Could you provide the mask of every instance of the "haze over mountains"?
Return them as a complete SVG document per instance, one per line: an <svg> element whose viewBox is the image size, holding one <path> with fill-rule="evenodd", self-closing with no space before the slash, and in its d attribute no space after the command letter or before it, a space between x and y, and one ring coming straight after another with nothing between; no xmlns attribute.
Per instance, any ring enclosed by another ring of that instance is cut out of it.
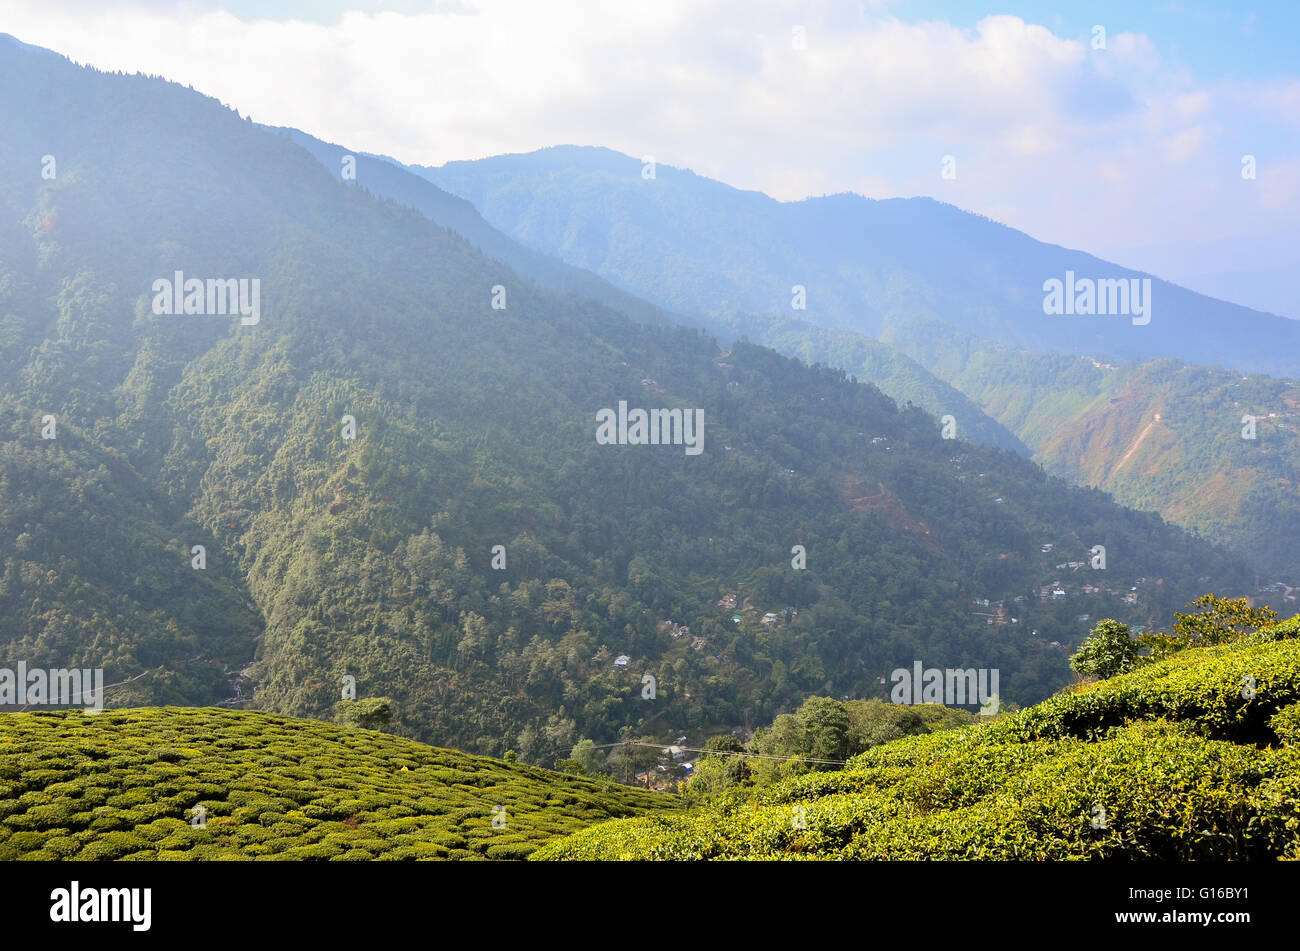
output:
<svg viewBox="0 0 1300 951"><path fill-rule="evenodd" d="M817 362L830 343L850 349L851 359L830 362L870 380L901 403L911 401L938 414L961 414L964 439L1028 454L1028 449L1009 431L981 411L972 401L897 349L860 334L834 334L809 321L793 320L769 327L770 320L757 314L711 316L692 309L679 312L661 301L662 309L579 266L564 263L556 252L538 251L494 228L468 203L433 185L415 169L406 169L392 159L356 154L341 145L329 144L297 130L281 130L315 156L342 181L351 181L370 192L413 207L471 242L486 253L551 289L581 293L639 319L669 319L677 323L702 326L726 341L745 333L791 355ZM660 286L660 298L678 277L676 271Z"/></svg>
<svg viewBox="0 0 1300 951"><path fill-rule="evenodd" d="M297 715L334 716L344 676L366 697L392 701L395 731L427 741L548 763L582 736L609 741L652 722L677 729L720 730L770 718L811 692L883 696L879 678L902 662L1000 668L1003 697L1032 703L1066 682L1068 649L1099 615L1154 627L1205 589L1239 593L1250 584L1245 563L1148 515L1051 478L1019 454L941 437L939 421L833 369L811 367L754 344L718 342L611 287L485 232L463 203L419 193L533 275L524 276L417 210L368 194L364 164L354 187L287 135L257 126L203 95L154 78L102 74L7 40L0 45L0 377L7 408L3 526L5 653L34 663L103 665L110 683L132 678L133 702L236 702ZM595 414L620 405L704 412L703 453L689 456L680 445L600 445ZM177 274L202 280L260 281L260 316L158 314L156 284ZM1086 567L1096 545L1107 552L1104 572ZM206 598L203 625L193 622L195 596ZM95 603L72 592L119 592ZM43 438L44 417L56 417L57 435ZM95 611L123 618L105 629Z"/></svg>
<svg viewBox="0 0 1300 951"><path fill-rule="evenodd" d="M1201 296L1152 277L1150 315L1045 315L1046 280L1143 280L1148 277L1083 253L1044 244L994 222L929 199L874 201L850 194L783 203L659 164L643 176L644 162L604 149L567 146L416 170L477 206L488 220L525 243L592 271L649 299L795 355L862 374L899 399L912 399L937 415L951 414L969 438L1015 449L986 423L991 416L1051 471L1069 480L1111 491L1125 504L1159 511L1174 522L1229 545L1271 581L1280 578L1300 587L1300 556L1287 540L1300 528L1300 421L1292 384L1261 377L1300 377L1300 322ZM959 399L899 367L899 355L956 390ZM1266 435L1242 439L1245 415L1265 420ZM1189 365L1176 386L1165 383L1170 357ZM806 311L792 308L791 288L798 283L806 290ZM1265 525L1277 526L1277 544L1260 537Z"/></svg>
<svg viewBox="0 0 1300 951"><path fill-rule="evenodd" d="M789 315L793 283L808 288L807 318L824 326L886 337L908 334L915 322L937 322L983 340L1034 350L1061 350L1120 359L1178 358L1191 362L1286 376L1300 375L1300 322L1201 296L1153 277L1151 323L1136 328L1128 319L1044 316L1044 282L1072 271L1080 278L1152 278L1084 253L1042 243L988 219L927 198L876 200L845 194L783 203L659 163L652 179L642 177L642 161L605 149L566 146L418 170L432 181L474 203L488 221L520 239L613 280L650 299L669 296L677 309L713 313L733 310ZM675 275L667 287L655 280L665 270Z"/></svg>
<svg viewBox="0 0 1300 951"><path fill-rule="evenodd" d="M392 160L357 155L358 179L366 189L416 207L493 255L554 288L574 288L630 313L646 314L637 292L660 305L671 320L701 325L725 340L742 334L791 355L844 369L876 384L889 395L953 418L963 438L1028 454L1064 479L1113 492L1125 504L1149 510L1232 548L1266 581L1300 583L1300 554L1288 541L1300 528L1300 436L1294 384L1261 376L1255 366L1292 373L1297 349L1284 345L1297 323L1152 282L1152 324L1121 317L1043 315L1041 282L1032 307L1006 303L1023 297L1028 260L1052 261L1042 273L1115 276L1136 274L1047 244L931 200L872 202L852 196L784 204L662 165L654 167L604 149L566 147L432 168L407 168L475 202L515 243L439 189L422 189ZM339 176L347 150L293 131L292 135ZM795 309L787 279L794 273L820 275L804 286L806 310ZM1195 360L1250 369L1249 381L1230 369L1196 368ZM1254 439L1241 438L1247 415L1263 421ZM956 279L932 266L934 256L953 264ZM1168 367L1171 356L1187 360L1186 369ZM558 258L579 269L560 274Z"/></svg>
<svg viewBox="0 0 1300 951"><path fill-rule="evenodd" d="M522 36L548 66L560 52L536 40L563 5L518 30L479 3L412 14L349 11L337 26L127 4L122 21L154 23L166 56L221 48L245 91L226 103L155 76L103 73L0 33L0 862L26 860L21 886L52 901L48 924L130 914L136 930L193 926L184 867L115 866L148 888L89 888L56 861L293 861L247 892L240 910L307 908L338 879L334 861L1033 860L1017 895L1058 900L1075 921L1111 919L1114 902L1084 908L1043 870L1072 858L1160 861L1300 859L1300 409L1292 325L1057 247L929 199L876 202L848 194L786 203L607 149L565 147L423 169L242 116L316 117L370 141L329 93L337 64L401 154L428 134L385 119L426 88L485 127L504 48ZM1130 31L1087 54L1059 20L1054 30L1008 15L980 21L980 70L1026 40L1089 103L1132 54ZM427 877L387 866L349 877L359 914L326 915L331 932L383 923L363 908L427 905ZM969 878L919 889L878 868L895 920L911 922L940 895L981 921L1008 893L1004 875L982 896ZM453 34L472 64L443 79L487 81L484 97L461 100L413 61ZM787 51L813 74L873 31L846 25ZM800 181L819 181L858 150L797 140ZM1195 899L1246 925L1246 883L1209 878ZM89 12L106 39L87 46L183 75ZM773 34L737 6L724 39L771 52ZM1131 304L1114 316L1045 314L1044 293L1058 279L1073 309ZM1175 911L1160 895L1116 879L1120 905ZM265 74L306 111L278 112L248 82ZM1207 231L1268 218L1231 196ZM611 14L609 26L670 23L673 9ZM517 129L562 128L534 96ZM1000 167L1019 213L1042 192ZM214 38L276 36L272 57ZM687 61L726 65L708 27L694 26L708 52ZM363 92L384 74L405 81L381 102ZM1144 235L1177 247L1170 222L1152 217ZM726 152L726 121L692 148ZM428 123L453 143L464 118ZM899 57L943 75L935 54ZM1279 181L1261 138L1265 185ZM578 886L542 898L544 916Z"/></svg>

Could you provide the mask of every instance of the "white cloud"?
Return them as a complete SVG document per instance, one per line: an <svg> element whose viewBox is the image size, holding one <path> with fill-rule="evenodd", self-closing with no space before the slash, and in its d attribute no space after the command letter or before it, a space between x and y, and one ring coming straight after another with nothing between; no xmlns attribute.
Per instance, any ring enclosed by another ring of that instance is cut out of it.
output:
<svg viewBox="0 0 1300 951"><path fill-rule="evenodd" d="M1300 123L1300 81L1206 87L1163 61L1151 37L1111 31L1104 51L1013 16L989 16L968 30L938 21L904 22L871 5L823 0L659 0L647 4L618 0L469 0L420 15L347 13L335 24L242 20L222 11L125 1L110 9L40 0L8 0L2 30L100 67L159 74L215 96L258 121L301 128L324 139L422 164L572 143L603 145L789 199L853 189L878 197L927 193L1005 221L1040 238L1107 256L1153 248L1242 234L1265 242L1300 210L1288 156L1269 156L1256 131L1262 123ZM1243 203L1233 176L1245 151L1261 153L1260 201ZM938 162L945 153L958 156L958 180L942 182ZM806 26L806 50L792 47L791 27Z"/></svg>
<svg viewBox="0 0 1300 951"><path fill-rule="evenodd" d="M1144 34L1121 33L1109 40L1108 47L1113 56L1123 64L1148 74L1156 72L1160 67L1160 57L1152 41Z"/></svg>
<svg viewBox="0 0 1300 951"><path fill-rule="evenodd" d="M1180 118L1187 120L1195 119L1207 112L1210 106L1210 97L1204 90L1177 96L1174 101L1174 107Z"/></svg>
<svg viewBox="0 0 1300 951"><path fill-rule="evenodd" d="M1113 162L1103 162L1098 169L1098 176L1104 182L1111 185L1127 184L1128 177L1124 169L1120 166Z"/></svg>
<svg viewBox="0 0 1300 951"><path fill-rule="evenodd" d="M1204 127L1196 126L1178 132L1168 138L1165 144L1165 156L1171 162L1182 162L1195 155L1200 151L1204 141Z"/></svg>

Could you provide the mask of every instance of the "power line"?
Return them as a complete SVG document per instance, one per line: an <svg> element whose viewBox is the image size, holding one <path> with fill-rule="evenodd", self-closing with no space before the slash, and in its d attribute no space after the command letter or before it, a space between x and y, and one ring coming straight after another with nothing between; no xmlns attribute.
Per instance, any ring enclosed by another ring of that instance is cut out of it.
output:
<svg viewBox="0 0 1300 951"><path fill-rule="evenodd" d="M120 682L104 685L98 689L102 699L102 693L108 689L128 684L140 679L154 670L151 668L144 671L136 676ZM79 698L88 693L95 693L95 688L81 691L73 695L74 699L66 702L70 704L74 702L75 698ZM32 703L28 703L23 705L18 712L25 712Z"/></svg>
<svg viewBox="0 0 1300 951"><path fill-rule="evenodd" d="M748 758L769 759L785 761L803 755L799 754L782 755L753 753L741 751L727 751L685 747L676 747L681 751L704 753L709 755L730 756L739 756ZM620 741L612 743L594 745L594 748L601 749L623 746L635 746L663 750L668 748L662 744L643 743L634 741ZM804 758L804 762L826 765L848 766L847 761L842 761ZM570 753L577 747L571 747L566 751Z"/></svg>

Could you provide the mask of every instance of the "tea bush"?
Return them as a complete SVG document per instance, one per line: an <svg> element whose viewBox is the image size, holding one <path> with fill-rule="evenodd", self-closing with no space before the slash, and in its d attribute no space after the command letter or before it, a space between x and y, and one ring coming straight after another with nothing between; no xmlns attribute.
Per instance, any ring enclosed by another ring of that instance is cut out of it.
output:
<svg viewBox="0 0 1300 951"><path fill-rule="evenodd" d="M0 859L77 860L320 860L524 858L544 842L602 820L678 807L672 797L437 748L382 733L265 713L204 708L141 708L101 712L0 713ZM506 827L493 829L493 806L506 806ZM190 825L197 805L207 811L203 829Z"/></svg>

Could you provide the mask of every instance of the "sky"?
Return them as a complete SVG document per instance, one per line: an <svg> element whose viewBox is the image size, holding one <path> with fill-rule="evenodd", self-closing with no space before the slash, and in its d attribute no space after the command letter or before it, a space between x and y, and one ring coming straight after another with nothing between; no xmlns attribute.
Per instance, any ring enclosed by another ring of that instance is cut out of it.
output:
<svg viewBox="0 0 1300 951"><path fill-rule="evenodd" d="M215 97L259 122L296 127L345 147L427 165L565 144L600 145L790 200L849 190L874 198L930 196L1000 221L1042 240L1082 250L1228 300L1300 319L1300 2L971 2L956 0L395 0L3 0L0 31L99 68L161 75Z"/></svg>

